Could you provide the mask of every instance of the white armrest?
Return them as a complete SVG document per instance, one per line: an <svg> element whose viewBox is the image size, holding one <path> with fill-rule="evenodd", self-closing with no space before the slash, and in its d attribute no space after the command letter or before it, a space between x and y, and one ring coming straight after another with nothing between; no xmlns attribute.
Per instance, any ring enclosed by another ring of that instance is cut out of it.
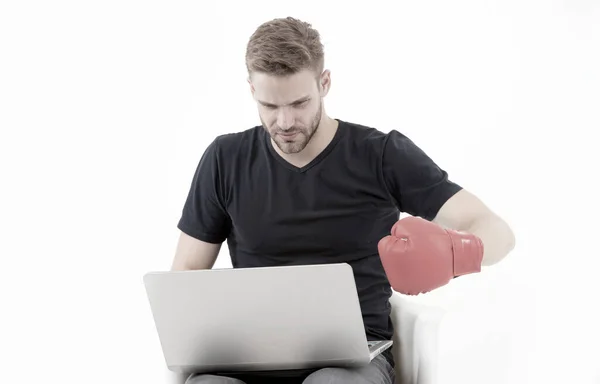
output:
<svg viewBox="0 0 600 384"><path fill-rule="evenodd" d="M168 384L184 384L187 379L189 375L187 374L183 374L174 372L165 368L165 383Z"/></svg>
<svg viewBox="0 0 600 384"><path fill-rule="evenodd" d="M437 379L439 357L438 348L439 343L438 336L439 326L446 311L440 307L418 303L398 293L394 292L390 300L392 307L392 321L395 328L393 352L396 365L396 384L435 384Z"/></svg>
<svg viewBox="0 0 600 384"><path fill-rule="evenodd" d="M480 292L481 297L456 289L458 283L425 295L409 296L394 293L390 301L393 307L392 318L395 327L394 344L394 353L396 364L397 384L421 384L478 383L495 384L515 382L525 379L519 375L518 366L524 367L528 344L524 341L531 323L529 312L513 301L501 302L499 295L485 294L481 290L475 291L475 286L470 292ZM477 282L465 279L461 284L471 285Z"/></svg>

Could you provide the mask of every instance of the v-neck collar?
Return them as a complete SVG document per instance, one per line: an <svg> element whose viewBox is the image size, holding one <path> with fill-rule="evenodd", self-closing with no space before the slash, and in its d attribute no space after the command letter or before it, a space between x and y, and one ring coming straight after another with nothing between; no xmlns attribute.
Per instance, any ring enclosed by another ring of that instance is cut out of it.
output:
<svg viewBox="0 0 600 384"><path fill-rule="evenodd" d="M316 157L303 167L299 167L295 166L283 158L275 149L271 141L271 138L267 131L263 129L264 135L264 142L272 156L281 164L288 169L295 172L302 173L307 171L321 161L331 152L342 136L345 128L343 120L338 119L334 119L339 123L333 138L329 143Z"/></svg>

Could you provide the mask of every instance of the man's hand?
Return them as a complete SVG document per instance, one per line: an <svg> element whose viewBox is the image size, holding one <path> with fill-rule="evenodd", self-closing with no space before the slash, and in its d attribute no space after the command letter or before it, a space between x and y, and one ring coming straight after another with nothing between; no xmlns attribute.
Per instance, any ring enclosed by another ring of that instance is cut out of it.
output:
<svg viewBox="0 0 600 384"><path fill-rule="evenodd" d="M452 278L466 274L480 272L483 255L483 244L480 238L472 234L461 233L450 229L445 229L434 223L418 217L408 217L400 220L392 227L391 234L381 239L378 245L379 254L385 271L392 288L396 291L405 294L414 295L427 292L447 284Z"/></svg>

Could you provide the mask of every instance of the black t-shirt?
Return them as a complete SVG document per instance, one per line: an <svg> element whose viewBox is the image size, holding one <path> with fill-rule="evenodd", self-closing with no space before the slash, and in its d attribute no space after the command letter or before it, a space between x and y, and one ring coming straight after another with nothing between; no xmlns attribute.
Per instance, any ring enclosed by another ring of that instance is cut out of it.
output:
<svg viewBox="0 0 600 384"><path fill-rule="evenodd" d="M432 220L442 205L462 187L449 180L447 173L406 136L394 130L386 134L377 129L336 119L339 125L332 141L313 161L301 168L291 165L276 152L267 133L261 125L236 133L220 135L206 149L197 167L178 227L183 232L202 241L213 243L227 242L234 268L346 262L353 267L366 333L369 340L391 339L394 331L390 318L389 298L392 291L379 258L377 246L379 240L388 234L402 212ZM385 357L392 359L389 349Z"/></svg>

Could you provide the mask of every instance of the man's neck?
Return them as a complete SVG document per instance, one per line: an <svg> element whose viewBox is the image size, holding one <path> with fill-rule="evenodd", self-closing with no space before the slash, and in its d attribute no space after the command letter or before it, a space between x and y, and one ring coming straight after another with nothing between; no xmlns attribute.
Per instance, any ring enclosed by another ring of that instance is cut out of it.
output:
<svg viewBox="0 0 600 384"><path fill-rule="evenodd" d="M304 167L317 157L329 144L333 139L338 128L339 122L331 117L324 117L321 122L318 129L311 139L308 144L301 152L293 154L284 154L273 142L272 144L274 148L281 157L291 164L299 168Z"/></svg>

